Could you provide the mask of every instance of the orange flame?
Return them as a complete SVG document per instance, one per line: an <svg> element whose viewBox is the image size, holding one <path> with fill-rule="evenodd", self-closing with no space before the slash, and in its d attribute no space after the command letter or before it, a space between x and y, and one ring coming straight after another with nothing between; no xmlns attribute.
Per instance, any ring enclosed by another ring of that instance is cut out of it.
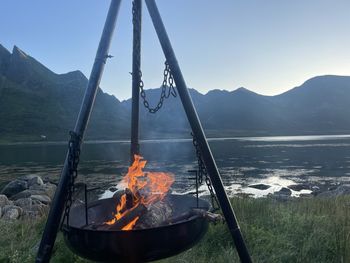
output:
<svg viewBox="0 0 350 263"><path fill-rule="evenodd" d="M132 165L128 168L128 172L123 179L127 184L128 189L132 192L133 200L132 208L126 209L127 201L126 194L122 195L120 200L116 207L116 212L113 219L104 223L111 225L115 224L116 222L127 214L141 204L148 208L152 204L161 200L165 197L174 181L174 177L172 173L158 172L144 172L143 169L148 161L142 159L144 158L139 155L134 155L134 161ZM134 216L136 217L132 219L121 230L132 230L139 218L139 216Z"/></svg>

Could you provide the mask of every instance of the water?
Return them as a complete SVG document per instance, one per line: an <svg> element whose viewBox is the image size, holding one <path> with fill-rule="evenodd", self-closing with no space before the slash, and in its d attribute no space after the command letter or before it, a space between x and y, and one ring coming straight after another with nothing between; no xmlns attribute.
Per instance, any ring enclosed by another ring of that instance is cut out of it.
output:
<svg viewBox="0 0 350 263"><path fill-rule="evenodd" d="M219 138L210 139L209 142L226 188L229 194L246 193L256 196L262 196L279 190L283 187L296 184L306 185L304 189L293 191L293 195L310 192L309 186L326 186L350 182L350 135L329 136L303 136L269 137ZM63 164L66 152L66 143L39 143L37 144L22 144L0 145L0 184L17 177L28 174L37 174L57 182ZM90 187L99 187L101 192L117 184L129 165L129 143L125 141L88 142L84 144L79 169L79 180L88 183ZM147 169L151 170L173 172L176 176L176 180L173 186L173 191L183 193L193 190L193 181L188 180L189 176L188 170L196 168L196 159L191 140L183 139L157 140L142 141L141 146L142 155L148 160ZM272 186L266 190L258 190L248 185L263 183ZM202 194L207 194L206 186L200 188Z"/></svg>

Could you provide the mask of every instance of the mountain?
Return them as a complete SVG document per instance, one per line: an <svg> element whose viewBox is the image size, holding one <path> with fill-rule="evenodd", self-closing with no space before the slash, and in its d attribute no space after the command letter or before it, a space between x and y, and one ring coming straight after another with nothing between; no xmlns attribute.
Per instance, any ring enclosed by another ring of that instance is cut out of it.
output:
<svg viewBox="0 0 350 263"><path fill-rule="evenodd" d="M192 89L190 92L203 126L208 136L238 136L281 135L324 134L342 134L350 132L350 77L326 75L310 79L300 86L276 96L263 96L243 88L232 91L218 90L213 90L204 95ZM171 98L163 104L164 109L156 115L147 114L141 104L142 124L146 127L153 127L151 130L166 133L170 133L174 131L189 134L189 127L182 108L181 103L178 99ZM155 106L159 90L150 90L148 95ZM130 107L131 100L121 102L125 106Z"/></svg>
<svg viewBox="0 0 350 263"><path fill-rule="evenodd" d="M336 76L329 75L312 78L308 80L302 85L273 98L280 106L281 111L285 114L285 118L291 124L291 128L295 130L316 131L320 131L330 133L341 133L348 132L350 127L350 77L346 76Z"/></svg>
<svg viewBox="0 0 350 263"><path fill-rule="evenodd" d="M300 86L276 96L264 96L242 88L232 91L214 89L204 95L193 89L189 90L207 136L244 136L322 134L342 134L350 132L350 81L350 77L326 75L310 79ZM7 141L39 140L41 135L46 135L48 140L67 140L68 131L73 128L88 80L80 71L75 71L64 74L56 74L15 46L12 53L0 45L0 140ZM120 101L113 96L106 94L99 88L86 139L129 139L130 125L131 100ZM164 103L162 108L157 114L150 114L145 108L140 100L140 137L146 138L189 137L190 128L179 98L170 96ZM146 90L147 99L151 105L155 106L159 100L160 88Z"/></svg>
<svg viewBox="0 0 350 263"><path fill-rule="evenodd" d="M74 125L88 80L80 71L76 71L65 74L56 74L15 46L11 53L0 45L0 137L4 140L8 139L15 140L38 140L40 135L44 135L51 140L57 140L66 139L68 135L68 131L74 128ZM115 136L126 138L130 132L124 127L129 127L129 113L122 106L119 100L112 96L105 93L99 88L87 135L87 138L92 138L97 139Z"/></svg>

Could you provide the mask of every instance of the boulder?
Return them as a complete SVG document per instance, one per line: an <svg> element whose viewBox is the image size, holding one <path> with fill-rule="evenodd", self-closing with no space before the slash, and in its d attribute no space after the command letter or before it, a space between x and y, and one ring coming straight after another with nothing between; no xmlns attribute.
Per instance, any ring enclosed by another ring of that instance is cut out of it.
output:
<svg viewBox="0 0 350 263"><path fill-rule="evenodd" d="M24 198L28 198L32 195L46 195L46 192L42 190L25 190L11 197L12 200L16 200Z"/></svg>
<svg viewBox="0 0 350 263"><path fill-rule="evenodd" d="M288 188L295 191L300 191L304 189L308 189L307 190L311 189L311 186L307 184L295 184L293 185L289 185Z"/></svg>
<svg viewBox="0 0 350 263"><path fill-rule="evenodd" d="M2 208L0 206L0 219L2 216Z"/></svg>
<svg viewBox="0 0 350 263"><path fill-rule="evenodd" d="M48 204L47 205L51 203L51 201L50 197L49 197L46 195L31 195L31 199L34 200L39 201L44 204Z"/></svg>
<svg viewBox="0 0 350 263"><path fill-rule="evenodd" d="M16 194L11 197L12 200L16 200L30 197L32 194L30 190L25 190Z"/></svg>
<svg viewBox="0 0 350 263"><path fill-rule="evenodd" d="M30 175L26 175L19 178L19 180L21 180L27 182L28 187L32 186L33 185L43 185L44 183L41 177L37 175L33 174L28 174Z"/></svg>
<svg viewBox="0 0 350 263"><path fill-rule="evenodd" d="M49 196L52 200L54 196L56 191L57 187L55 184L47 183L45 185L45 191L48 196Z"/></svg>
<svg viewBox="0 0 350 263"><path fill-rule="evenodd" d="M17 206L12 205L8 205L4 207L3 208L3 214L2 219L9 220L14 220L19 218L23 212L22 208L21 208Z"/></svg>
<svg viewBox="0 0 350 263"><path fill-rule="evenodd" d="M12 200L16 200L24 198L27 198L33 195L46 195L52 200L56 190L56 186L53 184L47 183L42 185L34 184L29 187L29 189L27 189L12 196L11 198Z"/></svg>
<svg viewBox="0 0 350 263"><path fill-rule="evenodd" d="M27 189L28 187L28 185L26 181L17 179L13 181L12 181L6 185L3 189L1 193L2 194L7 195L5 196L10 197L22 191Z"/></svg>
<svg viewBox="0 0 350 263"><path fill-rule="evenodd" d="M109 191L113 192L113 193L117 191L119 189L113 186L109 188Z"/></svg>
<svg viewBox="0 0 350 263"><path fill-rule="evenodd" d="M280 191L274 193L274 194L279 195L291 196L292 192L289 188L283 187L282 186L281 190L278 190Z"/></svg>
<svg viewBox="0 0 350 263"><path fill-rule="evenodd" d="M30 210L33 204L33 200L30 198L22 198L17 200L14 202L14 206L15 205L22 208L24 210Z"/></svg>
<svg viewBox="0 0 350 263"><path fill-rule="evenodd" d="M3 216L2 218L5 220L14 220L19 218L20 216L19 210L15 209L11 209L7 211L6 211Z"/></svg>
<svg viewBox="0 0 350 263"><path fill-rule="evenodd" d="M287 201L291 199L292 198L291 196L292 192L289 188L283 187L278 191L272 194L268 194L268 197L279 201Z"/></svg>
<svg viewBox="0 0 350 263"><path fill-rule="evenodd" d="M34 177L28 181L28 187L35 185L43 185L44 183L42 179L38 176L36 176Z"/></svg>
<svg viewBox="0 0 350 263"><path fill-rule="evenodd" d="M3 206L9 205L11 204L6 195L0 195L0 208L5 207Z"/></svg>
<svg viewBox="0 0 350 263"><path fill-rule="evenodd" d="M56 189L56 185L49 183L45 183L47 184L39 185L33 185L29 187L29 190L33 190L40 191L44 192L45 194L46 195L52 199L53 199Z"/></svg>
<svg viewBox="0 0 350 263"><path fill-rule="evenodd" d="M33 178L37 176L38 175L32 174L27 174L29 175L25 175L18 178L20 180L27 181L27 182Z"/></svg>

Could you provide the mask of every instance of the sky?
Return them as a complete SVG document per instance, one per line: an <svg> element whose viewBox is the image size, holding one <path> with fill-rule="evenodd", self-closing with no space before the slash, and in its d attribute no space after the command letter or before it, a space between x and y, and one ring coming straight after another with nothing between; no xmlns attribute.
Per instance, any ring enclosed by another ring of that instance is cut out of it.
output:
<svg viewBox="0 0 350 263"><path fill-rule="evenodd" d="M300 85L309 78L320 75L332 74L337 75L350 75L350 0L182 0L156 0L188 87L194 88L204 94L212 89L234 90L242 86L262 95L275 95ZM0 43L11 50L14 44L58 74L80 69L88 77L90 73L110 2L106 0L62 0L58 1L36 0L0 0ZM131 97L131 64L132 43L131 0L123 0L121 5L110 53L114 57L108 61L101 83L102 90L122 100ZM163 68L165 59L144 3L143 16L142 49L142 69L146 88L155 88L161 85Z"/></svg>

